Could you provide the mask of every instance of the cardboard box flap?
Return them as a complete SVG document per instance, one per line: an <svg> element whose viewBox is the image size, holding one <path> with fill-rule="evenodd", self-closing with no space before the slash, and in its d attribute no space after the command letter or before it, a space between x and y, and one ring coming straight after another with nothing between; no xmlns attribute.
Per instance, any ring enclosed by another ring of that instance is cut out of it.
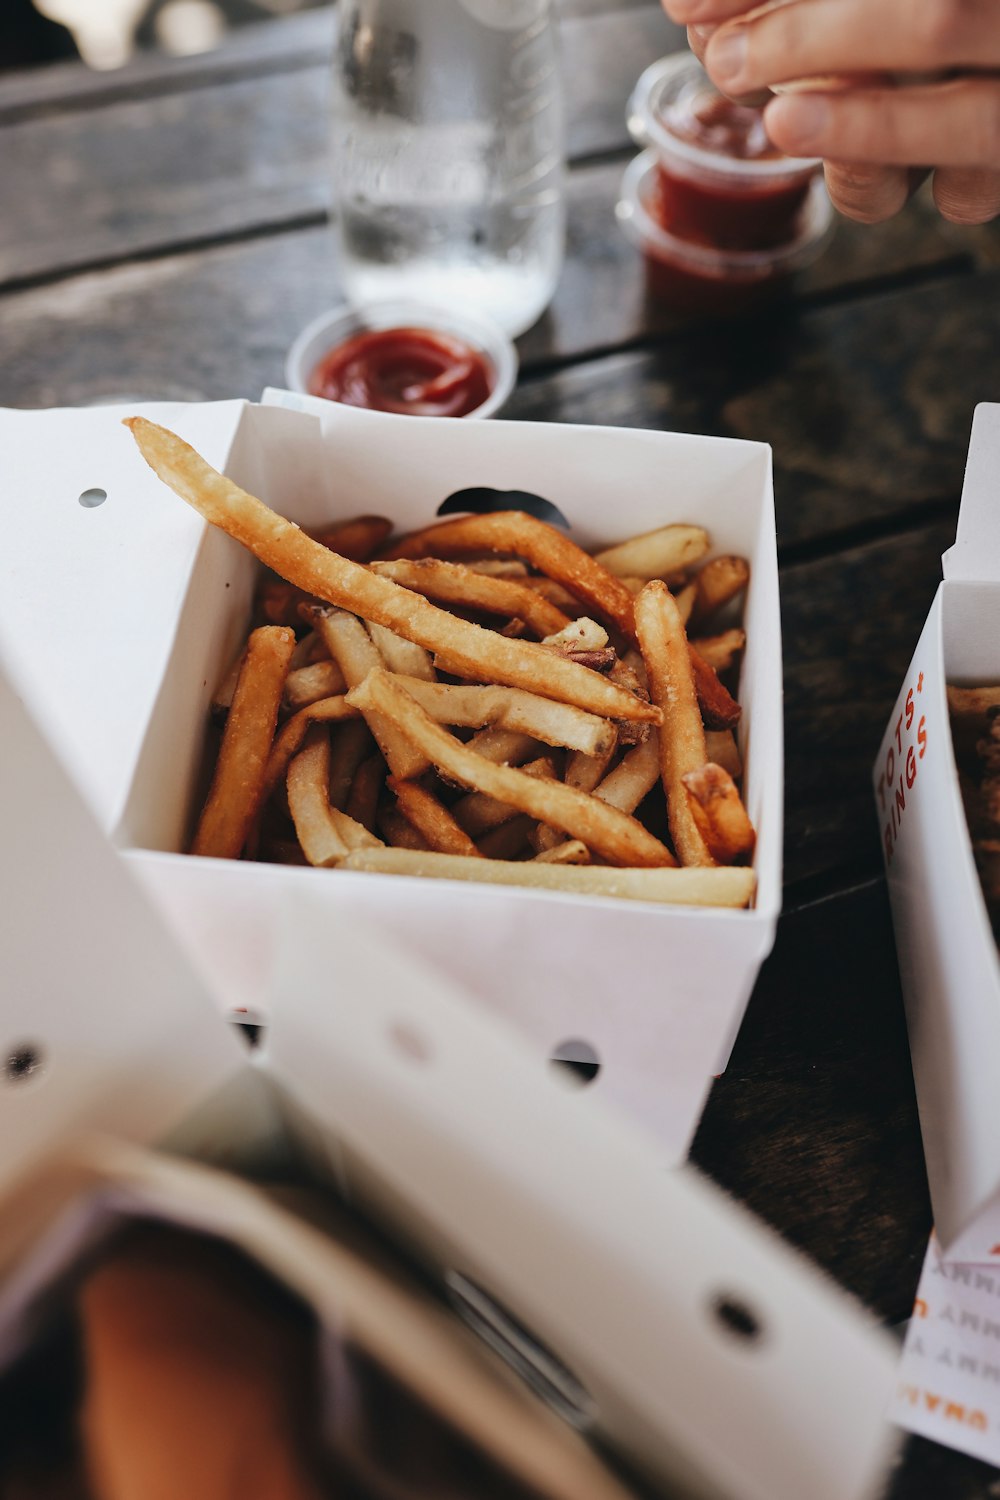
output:
<svg viewBox="0 0 1000 1500"><path fill-rule="evenodd" d="M295 1106L339 1142L353 1195L395 1225L443 1274L460 1308L552 1381L577 1394L577 1417L666 1481L698 1482L697 1491L754 1500L842 1500L874 1494L888 1436L882 1415L894 1368L894 1353L856 1307L692 1171L664 1174L647 1140L618 1118L581 1105L577 1091L537 1066L511 1034L422 967L379 946L377 933L331 919L330 906L303 884L282 911L282 937L262 1063Z"/></svg>
<svg viewBox="0 0 1000 1500"><path fill-rule="evenodd" d="M65 772L6 679L0 657L0 718L4 731L4 773L0 780L0 808L5 876L0 913L0 950L4 958L4 994L0 1032L0 1185L27 1168L34 1156L72 1128L102 1128L136 1141L154 1141L220 1093L245 1070L245 1049L230 1027L220 1022L217 1006L92 819Z"/></svg>
<svg viewBox="0 0 1000 1500"><path fill-rule="evenodd" d="M958 522L956 542L943 556L944 577L949 580L1000 580L1000 403L980 403L975 411Z"/></svg>

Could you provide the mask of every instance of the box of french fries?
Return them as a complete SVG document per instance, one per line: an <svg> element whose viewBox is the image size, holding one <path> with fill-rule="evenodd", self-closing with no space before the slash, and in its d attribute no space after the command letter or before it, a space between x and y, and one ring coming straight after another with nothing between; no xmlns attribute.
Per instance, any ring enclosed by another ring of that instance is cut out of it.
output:
<svg viewBox="0 0 1000 1500"><path fill-rule="evenodd" d="M278 891L273 961L261 981L269 1018L252 1051L230 1022L213 976L176 939L136 879L137 862L116 852L8 681L0 655L0 717L5 729L5 774L0 783L5 893L0 913L6 984L0 1029L0 1483L13 1494L232 1496L362 1493L387 1499L464 1492L565 1500L623 1500L640 1474L647 1492L751 1500L875 1500L893 1444L883 1414L896 1352L862 1309L722 1193L686 1167L667 1174L650 1135L599 1103L581 1112L578 1093L541 1067L524 1037L353 913L330 907L320 881Z"/></svg>
<svg viewBox="0 0 1000 1500"><path fill-rule="evenodd" d="M937 1236L950 1259L995 1264L1000 1232L1000 970L997 955L1000 829L1000 525L996 475L1000 470L1000 405L984 404L975 413L955 545L943 556L943 578L888 725L874 770L874 784L906 1008L916 1088Z"/></svg>
<svg viewBox="0 0 1000 1500"><path fill-rule="evenodd" d="M400 418L269 392L264 403L1 414L13 540L1 561L0 635L21 691L179 936L211 967L228 1004L262 1020L279 900L307 890L424 961L525 1032L540 1059L576 1062L592 1096L609 1098L655 1131L667 1160L684 1155L711 1077L723 1067L779 912L782 796L781 652L769 449L760 444L618 429Z"/></svg>

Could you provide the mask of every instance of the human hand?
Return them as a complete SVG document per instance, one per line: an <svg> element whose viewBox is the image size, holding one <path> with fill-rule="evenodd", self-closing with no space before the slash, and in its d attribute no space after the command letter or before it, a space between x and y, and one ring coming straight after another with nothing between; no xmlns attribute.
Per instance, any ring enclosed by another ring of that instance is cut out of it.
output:
<svg viewBox="0 0 1000 1500"><path fill-rule="evenodd" d="M827 161L827 178L834 204L849 216L872 222L895 214L933 163L935 200L944 218L965 224L985 222L1000 213L1000 79L982 70L1000 66L1000 7L990 0L799 0L753 9L745 0L663 0L674 20L689 23L689 38L719 88L735 97L812 79L816 85L773 98L764 119L773 142L791 155L819 155Z"/></svg>

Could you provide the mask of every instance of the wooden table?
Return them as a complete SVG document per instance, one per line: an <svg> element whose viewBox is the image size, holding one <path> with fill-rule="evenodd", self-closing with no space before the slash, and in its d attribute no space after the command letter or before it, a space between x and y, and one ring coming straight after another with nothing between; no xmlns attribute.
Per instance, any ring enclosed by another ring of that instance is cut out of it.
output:
<svg viewBox="0 0 1000 1500"><path fill-rule="evenodd" d="M694 1161L824 1266L890 1324L908 1316L931 1221L869 771L952 538L974 403L996 395L1000 365L1000 232L950 229L920 200L896 221L875 229L841 224L830 252L804 277L788 309L758 324L697 326L647 302L640 262L615 225L613 203L630 147L623 121L625 98L642 67L681 41L652 0L566 0L563 45L571 108L570 234L566 270L550 313L522 341L523 377L508 413L520 418L610 423L764 439L774 444L785 661L787 782L786 905L774 954L761 975L728 1072L716 1083L694 1146ZM108 396L203 400L246 395L282 381L283 354L296 331L338 295L333 250L326 219L325 88L332 19L319 11L238 34L220 53L181 61L143 59L117 75L92 75L70 64L0 82L0 405L88 404ZM908 1444L891 1495L956 1500L997 1494L994 1470L925 1442Z"/></svg>

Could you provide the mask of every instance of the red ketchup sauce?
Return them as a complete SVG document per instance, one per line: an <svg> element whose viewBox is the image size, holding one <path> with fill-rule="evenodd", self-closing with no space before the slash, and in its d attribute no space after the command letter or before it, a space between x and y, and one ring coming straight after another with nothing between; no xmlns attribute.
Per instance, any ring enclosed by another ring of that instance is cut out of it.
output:
<svg viewBox="0 0 1000 1500"><path fill-rule="evenodd" d="M648 206L661 226L679 238L725 250L759 250L785 245L795 236L798 220L815 168L798 165L783 173L782 156L771 144L765 132L761 110L740 106L708 89L681 96L665 113L661 122L673 136L719 158L710 168L681 167L660 158L658 195ZM773 163L773 170L758 175L741 168L742 163ZM727 161L733 164L727 174Z"/></svg>
<svg viewBox="0 0 1000 1500"><path fill-rule="evenodd" d="M487 400L493 385L493 372L488 360L468 343L441 331L407 327L359 332L332 350L313 370L307 385L311 394L354 406L395 413L457 417L468 415Z"/></svg>

